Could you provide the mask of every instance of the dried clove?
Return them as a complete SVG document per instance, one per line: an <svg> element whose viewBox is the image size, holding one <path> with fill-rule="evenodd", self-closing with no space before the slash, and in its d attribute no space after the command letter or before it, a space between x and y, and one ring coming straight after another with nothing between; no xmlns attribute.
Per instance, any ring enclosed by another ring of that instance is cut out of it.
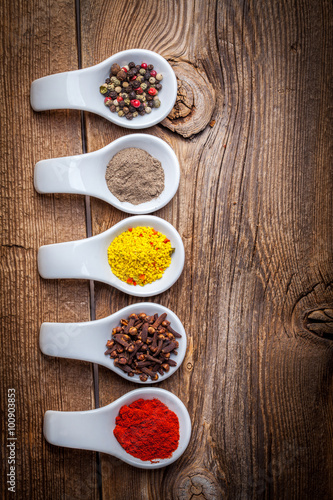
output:
<svg viewBox="0 0 333 500"><path fill-rule="evenodd" d="M178 338L182 337L170 327L170 322L166 320L167 312L160 315L156 314L149 316L144 313L136 314L132 313L127 319L121 319L120 326L112 328L112 335L111 339L107 341L105 354L110 356L114 361L114 365L119 368L130 376L139 375L142 382L147 382L149 378L153 381L157 380L161 376L170 371L170 367L175 367L177 364L170 356L180 344L174 339Z"/></svg>

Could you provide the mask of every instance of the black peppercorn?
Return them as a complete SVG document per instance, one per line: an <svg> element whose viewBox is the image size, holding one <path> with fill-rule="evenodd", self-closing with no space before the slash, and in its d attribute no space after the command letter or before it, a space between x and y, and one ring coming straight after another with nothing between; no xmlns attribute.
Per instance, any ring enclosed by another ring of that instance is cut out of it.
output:
<svg viewBox="0 0 333 500"><path fill-rule="evenodd" d="M150 71L154 69L154 66L151 64L148 65L148 70Z"/></svg>
<svg viewBox="0 0 333 500"><path fill-rule="evenodd" d="M110 92L110 96L112 99L116 99L118 95L117 92L113 91Z"/></svg>
<svg viewBox="0 0 333 500"><path fill-rule="evenodd" d="M152 96L148 94L146 97L146 99L148 102L153 100L153 96Z"/></svg>
<svg viewBox="0 0 333 500"><path fill-rule="evenodd" d="M140 65L136 65L135 67L137 70L138 72L141 68L141 66Z"/></svg>
<svg viewBox="0 0 333 500"><path fill-rule="evenodd" d="M135 99L136 97L136 95L134 91L131 91L129 94L129 98L131 99Z"/></svg>
<svg viewBox="0 0 333 500"><path fill-rule="evenodd" d="M138 107L138 111L143 111L145 108L143 104L142 104Z"/></svg>
<svg viewBox="0 0 333 500"><path fill-rule="evenodd" d="M150 73L146 73L144 76L145 81L146 80L149 80L150 75L148 74Z"/></svg>
<svg viewBox="0 0 333 500"><path fill-rule="evenodd" d="M130 105L129 108L130 113L134 113L136 110L136 108L135 107Z"/></svg>
<svg viewBox="0 0 333 500"><path fill-rule="evenodd" d="M133 117L132 113L128 112L130 113L125 114L125 116L128 120L132 120L133 118Z"/></svg>
<svg viewBox="0 0 333 500"><path fill-rule="evenodd" d="M114 63L111 67L111 75L116 76L118 72L119 72L121 68L120 67L117 63Z"/></svg>
<svg viewBox="0 0 333 500"><path fill-rule="evenodd" d="M120 101L118 105L119 105L120 108L123 108L125 105L124 101Z"/></svg>
<svg viewBox="0 0 333 500"><path fill-rule="evenodd" d="M140 86L140 82L139 82L135 80L136 81L133 81L132 85L134 89L138 88Z"/></svg>
<svg viewBox="0 0 333 500"><path fill-rule="evenodd" d="M110 78L106 78L105 83L109 84L110 82L111 84L111 79Z"/></svg>
<svg viewBox="0 0 333 500"><path fill-rule="evenodd" d="M138 73L138 69L135 67L133 68L131 69L133 70L131 70L133 74L133 76L137 74Z"/></svg>
<svg viewBox="0 0 333 500"><path fill-rule="evenodd" d="M139 115L144 116L146 114L145 110L139 110Z"/></svg>
<svg viewBox="0 0 333 500"><path fill-rule="evenodd" d="M128 66L130 67L128 68L134 68L135 67L135 63L133 62L129 62Z"/></svg>
<svg viewBox="0 0 333 500"><path fill-rule="evenodd" d="M127 75L127 74L124 70L120 70L117 74L117 76L118 80L123 81L126 79Z"/></svg>
<svg viewBox="0 0 333 500"><path fill-rule="evenodd" d="M156 90L160 91L162 89L162 85L158 83L159 84L155 84L155 86Z"/></svg>

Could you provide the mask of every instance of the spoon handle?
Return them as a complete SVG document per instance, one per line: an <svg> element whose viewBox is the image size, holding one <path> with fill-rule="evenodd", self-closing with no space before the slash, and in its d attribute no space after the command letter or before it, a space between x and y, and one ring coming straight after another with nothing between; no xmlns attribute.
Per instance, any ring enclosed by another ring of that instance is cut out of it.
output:
<svg viewBox="0 0 333 500"><path fill-rule="evenodd" d="M87 186L87 175L84 176L85 171L85 167L89 167L91 154L72 156L44 160L37 162L35 166L34 177L34 186L38 193L66 193L89 194L89 183Z"/></svg>
<svg viewBox="0 0 333 500"><path fill-rule="evenodd" d="M39 342L41 350L44 354L64 358L77 359L102 364L110 368L112 364L110 358L104 355L106 348L106 342L111 336L111 330L110 321L100 320L78 323L48 323L46 322L41 325Z"/></svg>
<svg viewBox="0 0 333 500"><path fill-rule="evenodd" d="M43 430L46 440L50 443L59 446L98 451L105 452L110 454L115 442L112 432L115 423L110 412L106 412L105 407L99 409L84 411L67 412L61 411L46 411L44 418L44 426Z"/></svg>
<svg viewBox="0 0 333 500"><path fill-rule="evenodd" d="M104 277L104 273L111 273L107 266L107 249L103 250L103 244L98 236L75 241L46 245L39 248L38 253L38 269L41 276L46 279L59 279L64 278L87 279L94 279L98 281L103 281Z"/></svg>
<svg viewBox="0 0 333 500"><path fill-rule="evenodd" d="M31 85L30 100L32 108L36 111L41 111L55 109L77 109L84 110L88 109L86 96L87 92L84 76L86 69L83 69L46 76L33 81Z"/></svg>

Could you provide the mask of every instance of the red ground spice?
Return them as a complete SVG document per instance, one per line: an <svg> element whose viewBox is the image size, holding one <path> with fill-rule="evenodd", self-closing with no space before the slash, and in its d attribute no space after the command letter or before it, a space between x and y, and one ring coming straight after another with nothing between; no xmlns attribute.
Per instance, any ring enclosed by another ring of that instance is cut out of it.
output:
<svg viewBox="0 0 333 500"><path fill-rule="evenodd" d="M116 419L116 426L113 432L116 438L123 448L131 455L144 461L170 458L173 452L177 449L179 440L179 421L177 415L158 399L147 400L139 399L128 406L126 405L122 406Z"/></svg>

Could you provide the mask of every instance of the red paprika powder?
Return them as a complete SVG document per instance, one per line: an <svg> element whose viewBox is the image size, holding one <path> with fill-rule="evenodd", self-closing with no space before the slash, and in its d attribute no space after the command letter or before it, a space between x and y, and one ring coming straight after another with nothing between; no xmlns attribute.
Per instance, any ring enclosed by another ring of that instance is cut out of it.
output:
<svg viewBox="0 0 333 500"><path fill-rule="evenodd" d="M120 445L131 455L144 461L170 458L173 452L177 449L179 440L179 421L177 415L158 399L147 400L139 399L129 405L122 406L116 419L116 426L113 432Z"/></svg>

